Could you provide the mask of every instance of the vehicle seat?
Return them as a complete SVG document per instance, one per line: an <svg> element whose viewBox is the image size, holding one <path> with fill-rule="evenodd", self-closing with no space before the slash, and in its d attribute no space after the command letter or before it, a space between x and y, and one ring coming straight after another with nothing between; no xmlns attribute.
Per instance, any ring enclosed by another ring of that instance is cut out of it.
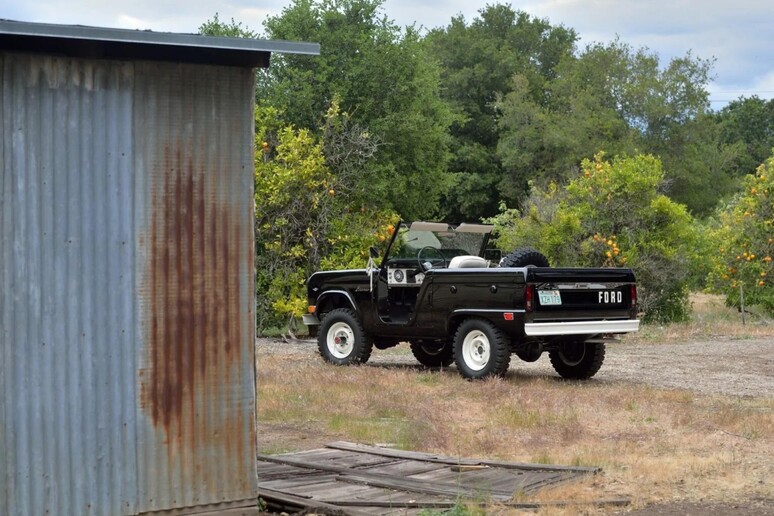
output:
<svg viewBox="0 0 774 516"><path fill-rule="evenodd" d="M448 268L487 268L489 264L487 260L483 258L478 256L468 255L454 256L449 263Z"/></svg>

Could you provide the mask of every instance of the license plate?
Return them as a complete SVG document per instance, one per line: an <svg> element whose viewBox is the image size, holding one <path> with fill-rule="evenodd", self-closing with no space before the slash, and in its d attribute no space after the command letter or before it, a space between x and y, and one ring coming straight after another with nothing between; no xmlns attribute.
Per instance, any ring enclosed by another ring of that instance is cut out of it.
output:
<svg viewBox="0 0 774 516"><path fill-rule="evenodd" d="M538 291L538 295L540 304L544 306L551 305L562 305L560 293L558 290L547 290L545 291Z"/></svg>

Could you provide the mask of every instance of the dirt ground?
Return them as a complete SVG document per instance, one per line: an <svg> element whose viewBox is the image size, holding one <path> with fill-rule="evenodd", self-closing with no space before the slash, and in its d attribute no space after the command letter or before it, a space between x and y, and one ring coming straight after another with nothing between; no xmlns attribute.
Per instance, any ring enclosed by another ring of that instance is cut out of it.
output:
<svg viewBox="0 0 774 516"><path fill-rule="evenodd" d="M684 342L666 343L622 342L608 345L605 362L600 371L591 381L598 382L630 382L668 388L684 389L705 395L728 395L742 398L755 397L774 397L774 338L767 337L747 339L717 337ZM711 515L774 516L774 485L771 496L760 500L749 501L742 505L679 503L658 504L626 513L640 516ZM260 338L256 344L259 364L261 355L287 355L290 362L320 361L315 342L307 340L290 340ZM281 435L284 442L297 449L309 449L321 446L330 440L309 429L299 428L297 424L292 428L279 428L276 424L269 428L259 423L259 435L268 439ZM374 350L368 365L387 367L414 367L417 363L404 344L398 348L384 351ZM507 376L556 376L545 354L535 363L526 363L513 356Z"/></svg>

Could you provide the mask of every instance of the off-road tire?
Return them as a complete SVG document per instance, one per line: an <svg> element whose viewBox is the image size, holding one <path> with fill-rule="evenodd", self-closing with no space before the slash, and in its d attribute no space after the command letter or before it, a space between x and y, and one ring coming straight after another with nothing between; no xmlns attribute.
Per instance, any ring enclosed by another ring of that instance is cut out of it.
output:
<svg viewBox="0 0 774 516"><path fill-rule="evenodd" d="M468 379L480 379L492 376L503 376L507 370L510 362L510 352L508 339L504 333L490 322L484 319L474 318L468 318L461 323L456 332L454 340L454 360L461 375Z"/></svg>
<svg viewBox="0 0 774 516"><path fill-rule="evenodd" d="M549 352L550 361L556 372L562 377L566 379L584 380L592 377L598 372L604 360L605 354L605 343L578 342L565 345L560 349Z"/></svg>
<svg viewBox="0 0 774 516"><path fill-rule="evenodd" d="M426 367L430 368L447 367L454 362L454 347L452 341L446 341L442 342L427 340L416 340L410 342L410 347L413 354L419 363Z"/></svg>
<svg viewBox="0 0 774 516"><path fill-rule="evenodd" d="M338 365L352 365L366 363L370 356L373 343L372 339L364 330L359 318L353 310L346 308L337 308L325 315L319 329L317 338L319 352L325 361ZM335 342L338 337L339 342Z"/></svg>
<svg viewBox="0 0 774 516"><path fill-rule="evenodd" d="M549 260L541 253L533 248L525 247L515 250L504 257L500 263L500 267L524 267L528 266L545 267L549 267Z"/></svg>

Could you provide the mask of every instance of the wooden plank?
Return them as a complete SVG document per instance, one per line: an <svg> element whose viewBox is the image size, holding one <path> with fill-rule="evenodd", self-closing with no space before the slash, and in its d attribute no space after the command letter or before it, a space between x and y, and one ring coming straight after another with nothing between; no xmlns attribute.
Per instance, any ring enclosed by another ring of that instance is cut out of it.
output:
<svg viewBox="0 0 774 516"><path fill-rule="evenodd" d="M457 465L486 465L500 468L545 471L566 471L584 473L598 473L602 468L536 464L530 463L507 462L479 459L457 458L440 455L383 448L342 441L336 441L325 445L329 448L375 454L386 456L405 458Z"/></svg>
<svg viewBox="0 0 774 516"><path fill-rule="evenodd" d="M357 516L365 516L367 512L353 508L344 508L331 504L308 499L303 497L292 494L258 487L258 496L270 505L278 506L284 508L307 508L323 510L328 515Z"/></svg>
<svg viewBox="0 0 774 516"><path fill-rule="evenodd" d="M458 496L475 498L485 494L493 499L502 500L509 500L513 495L513 491L502 491L488 490L483 494L481 489L461 485L427 482L419 480L385 476L381 478L376 475L353 472L340 477L340 481L356 483L361 483L372 486L424 494L444 495L451 497L458 497Z"/></svg>
<svg viewBox="0 0 774 516"><path fill-rule="evenodd" d="M545 503L541 504L511 502L515 493L531 493L548 485L566 481L577 476L597 472L598 468L587 468L515 463L443 456L427 453L388 449L346 442L333 442L323 449L271 456L258 455L259 489L287 495L307 502L299 506L323 510L329 515L331 508L312 505L308 502L322 503L330 506L360 511L360 515L413 514L424 508L448 509L455 506L460 498L483 499L519 509L533 509L545 506L574 505L570 502Z"/></svg>
<svg viewBox="0 0 774 516"><path fill-rule="evenodd" d="M367 453L389 457L393 457L421 461L431 462L454 465L459 464L479 464L480 461L462 458L454 458L420 452L409 451L377 447L348 442L342 441L325 444L326 447L335 449Z"/></svg>
<svg viewBox="0 0 774 516"><path fill-rule="evenodd" d="M389 464L376 466L370 468L366 471L402 476L412 476L430 472L447 467L446 465L419 461L407 460L397 460Z"/></svg>
<svg viewBox="0 0 774 516"><path fill-rule="evenodd" d="M620 499L605 499L586 501L561 501L527 502L498 502L498 505L510 508L527 509L537 509L551 507L568 507L577 506L586 507L590 506L607 507L618 507L630 505L632 500L622 498ZM456 501L398 501L392 502L335 500L330 503L344 507L380 507L403 508L412 509L436 508L440 509L454 507L460 502Z"/></svg>
<svg viewBox="0 0 774 516"><path fill-rule="evenodd" d="M355 470L345 467L319 464L285 456L259 456L259 460L276 462L313 470L317 470L335 473L354 478L361 482L371 482L372 485L400 490L405 490L424 493L455 495L453 494L461 491L464 496L474 496L483 488L469 486L459 483L464 473L453 473L447 468L443 468L436 471L406 478L397 476ZM520 487L523 492L530 492L538 487L566 479L564 475L553 473L543 478L531 479ZM508 491L491 489L493 495L499 499L504 497L510 498L519 488L516 486Z"/></svg>
<svg viewBox="0 0 774 516"><path fill-rule="evenodd" d="M460 494L464 496L474 496L480 493L472 489L458 485L454 482L456 475L448 485L430 482L414 477L405 478L399 476L365 472L343 467L318 464L285 456L259 456L259 460L273 461L309 469L330 472L340 473L345 482L355 481L375 486L421 493L438 494L453 496ZM511 498L513 491L508 492L492 492L492 496Z"/></svg>
<svg viewBox="0 0 774 516"><path fill-rule="evenodd" d="M477 464L479 465L454 465L449 468L452 472L458 473L474 471L482 470L491 468L490 466Z"/></svg>

